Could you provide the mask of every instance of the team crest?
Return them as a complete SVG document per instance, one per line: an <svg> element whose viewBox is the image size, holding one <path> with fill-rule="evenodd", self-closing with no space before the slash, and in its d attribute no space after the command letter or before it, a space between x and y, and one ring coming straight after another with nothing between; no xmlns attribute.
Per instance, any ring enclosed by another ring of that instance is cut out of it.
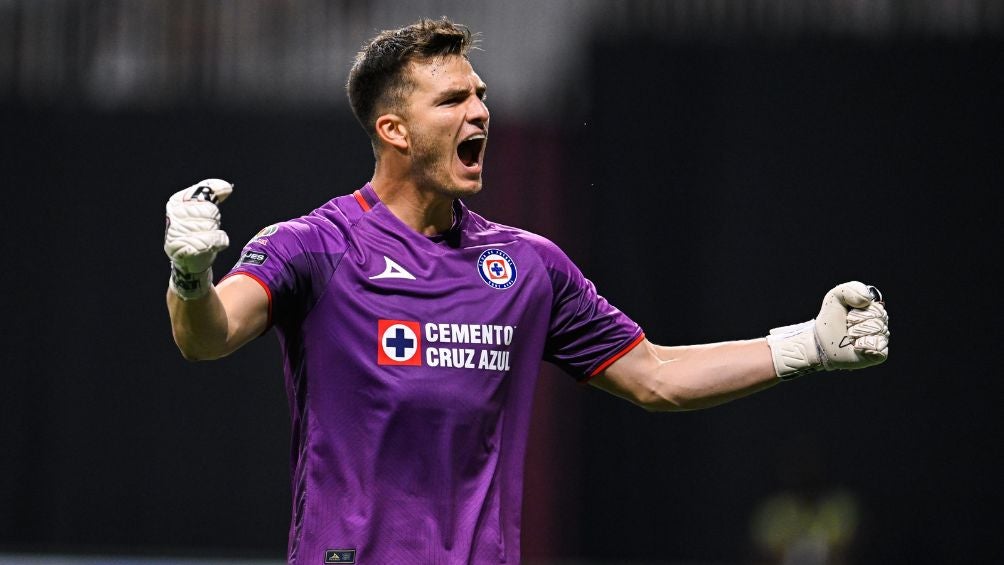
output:
<svg viewBox="0 0 1004 565"><path fill-rule="evenodd" d="M504 252L497 249L489 249L482 253L477 262L478 272L485 283L494 288L499 289L505 289L510 287L517 281L517 272L515 262Z"/></svg>

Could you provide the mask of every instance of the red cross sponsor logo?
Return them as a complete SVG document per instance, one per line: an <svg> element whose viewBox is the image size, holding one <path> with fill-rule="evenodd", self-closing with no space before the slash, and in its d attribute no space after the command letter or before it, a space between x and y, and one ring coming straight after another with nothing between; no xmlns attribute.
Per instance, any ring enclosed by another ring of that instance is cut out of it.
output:
<svg viewBox="0 0 1004 565"><path fill-rule="evenodd" d="M420 324L415 321L393 320L379 319L378 324L378 337L377 360L379 365L420 366L422 358L421 352L422 346L420 337L421 333Z"/></svg>

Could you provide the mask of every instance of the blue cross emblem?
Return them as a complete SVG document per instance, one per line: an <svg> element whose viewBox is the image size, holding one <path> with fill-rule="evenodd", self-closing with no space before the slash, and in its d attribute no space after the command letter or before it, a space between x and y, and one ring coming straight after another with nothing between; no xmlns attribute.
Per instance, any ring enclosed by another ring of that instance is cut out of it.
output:
<svg viewBox="0 0 1004 565"><path fill-rule="evenodd" d="M404 357L406 349L414 348L414 340L406 338L404 330L402 328L398 327L395 332L395 336L386 338L385 343L387 348L393 348L395 351L395 357Z"/></svg>
<svg viewBox="0 0 1004 565"><path fill-rule="evenodd" d="M484 282L495 289L504 290L515 284L517 277L517 268L513 260L502 249L488 249L483 252L478 259L477 264L478 273Z"/></svg>

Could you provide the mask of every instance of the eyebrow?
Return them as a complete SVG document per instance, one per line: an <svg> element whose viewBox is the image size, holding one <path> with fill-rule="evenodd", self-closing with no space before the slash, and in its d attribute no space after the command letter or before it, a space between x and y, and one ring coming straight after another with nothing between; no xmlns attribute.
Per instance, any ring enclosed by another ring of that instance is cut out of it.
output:
<svg viewBox="0 0 1004 565"><path fill-rule="evenodd" d="M443 92L437 97L437 101L446 101L455 98L466 97L469 93L469 89L465 88L455 88ZM487 85L481 82L475 89L475 94L482 100L485 98L487 90Z"/></svg>

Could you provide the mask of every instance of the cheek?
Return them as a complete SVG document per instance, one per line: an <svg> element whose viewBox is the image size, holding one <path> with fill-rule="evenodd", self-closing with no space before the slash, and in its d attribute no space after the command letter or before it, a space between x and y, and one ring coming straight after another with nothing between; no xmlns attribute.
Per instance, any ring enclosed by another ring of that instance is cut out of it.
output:
<svg viewBox="0 0 1004 565"><path fill-rule="evenodd" d="M438 121L431 121L431 120L418 126L412 126L412 135L413 143L425 147L432 147L447 143L452 143L452 134L448 127Z"/></svg>
<svg viewBox="0 0 1004 565"><path fill-rule="evenodd" d="M429 114L425 123L427 131L445 135L453 135L463 122L464 118L464 113L459 105L452 107L444 107L435 112Z"/></svg>

